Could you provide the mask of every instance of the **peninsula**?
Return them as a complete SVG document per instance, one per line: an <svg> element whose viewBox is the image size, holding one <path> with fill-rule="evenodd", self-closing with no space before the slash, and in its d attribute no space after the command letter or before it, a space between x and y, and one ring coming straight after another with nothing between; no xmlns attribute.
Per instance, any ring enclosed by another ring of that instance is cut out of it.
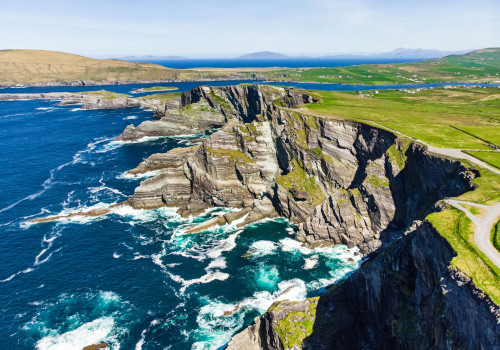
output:
<svg viewBox="0 0 500 350"><path fill-rule="evenodd" d="M221 128L201 144L152 155L130 173L157 171L157 175L142 182L130 199L118 205L149 209L164 206L180 207L179 213L188 217L215 205L242 209L187 229L186 233L201 232L214 225L222 225L238 220L241 226L266 217L282 216L298 224L297 239L307 245L342 244L359 247L367 259L360 269L344 281L333 286L326 294L300 302L280 301L230 342L228 349L264 349L323 348L332 344L361 348L368 345L419 348L443 347L446 343L471 349L477 343L493 349L499 341L500 268L482 252L474 238L470 213L454 208L447 199L454 198L471 207L490 206L498 202L500 190L500 170L485 165L479 159L459 160L447 154L447 148L472 152L492 152L499 142L487 128L497 127L500 117L492 99L498 89L465 88L428 90L413 94L389 90L369 98L353 93L312 92L271 86L245 85L233 87L199 87L179 95L170 95L168 100L152 99L161 106L155 113L159 120L145 122L137 127L127 127L119 140L136 140L146 136L163 136L193 133L214 128ZM401 123L400 107L405 107L412 124ZM470 119L470 110L481 108L484 115ZM459 133L459 138L442 131L450 123L450 133ZM89 215L107 214L103 211ZM44 222L46 218L31 221Z"/></svg>

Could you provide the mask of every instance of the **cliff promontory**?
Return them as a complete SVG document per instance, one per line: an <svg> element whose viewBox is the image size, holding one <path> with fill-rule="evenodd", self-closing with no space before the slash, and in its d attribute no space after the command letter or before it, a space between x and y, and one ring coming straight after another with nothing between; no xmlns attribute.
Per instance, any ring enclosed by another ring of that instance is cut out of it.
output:
<svg viewBox="0 0 500 350"><path fill-rule="evenodd" d="M235 87L200 87L185 93L165 111L160 120L146 123L124 133L136 138L148 135L148 129L168 135L172 128L161 126L170 124L187 131L196 132L222 126L201 144L151 156L131 172L138 173L156 170L158 175L142 182L129 202L134 208L152 208L165 205L178 207L181 214L192 214L212 206L239 207L241 211L218 218L187 231L195 232L240 218L243 224L265 217L280 215L298 224L297 239L307 244L345 244L359 247L369 258L352 276L332 287L326 294L300 302L285 301L278 303L230 342L228 349L258 349L409 348L413 349L476 348L494 348L499 346L499 309L491 300L475 287L469 278L450 263L455 251L430 223L422 220L432 211L441 210L436 204L440 199L459 195L473 188L472 181L478 174L455 160L427 153L425 147L386 131L360 123L300 113L295 107L316 101L315 95L298 90L264 86L239 86Z"/></svg>
<svg viewBox="0 0 500 350"><path fill-rule="evenodd" d="M212 134L203 144L186 149L175 149L164 155L153 155L137 168L134 173L158 170L158 175L142 182L129 201L134 208L152 208L166 205L180 207L184 213L212 206L224 206L242 208L241 215L247 215L245 223L267 216L281 215L300 225L296 239L306 243L327 242L360 247L364 253L372 252L384 242L389 242L394 234L406 228L415 220L424 218L438 200L445 197L457 195L469 189L474 175L457 161L428 154L422 146L396 137L391 133L359 123L318 117L297 112L292 109L298 105L314 101L314 97L298 90L264 86L200 87L181 95L178 108L167 108L163 117L157 121L146 122L135 128L127 128L121 138L128 139L161 134L169 135L180 130L198 132L224 124L220 130Z"/></svg>
<svg viewBox="0 0 500 350"><path fill-rule="evenodd" d="M181 94L133 99L140 106L151 109L158 119L126 128L118 140L133 141L146 136L164 136L199 133L217 128L202 143L150 156L129 173L138 174L154 171L156 175L141 182L127 203L116 204L148 209L166 206L176 207L181 215L194 215L214 206L241 208L188 229L186 233L200 232L211 226L238 221L240 226L266 217L281 216L298 225L296 239L310 246L321 244L357 246L367 258L359 269L346 279L330 287L324 295L302 301L283 301L276 303L263 315L231 340L227 349L430 349L494 349L500 347L500 309L451 261L458 253L426 217L443 209L442 199L460 195L473 189L479 172L457 160L430 153L425 146L382 129L358 122L310 114L297 107L319 101L320 95L296 89L255 85L242 85L229 87L199 87Z"/></svg>

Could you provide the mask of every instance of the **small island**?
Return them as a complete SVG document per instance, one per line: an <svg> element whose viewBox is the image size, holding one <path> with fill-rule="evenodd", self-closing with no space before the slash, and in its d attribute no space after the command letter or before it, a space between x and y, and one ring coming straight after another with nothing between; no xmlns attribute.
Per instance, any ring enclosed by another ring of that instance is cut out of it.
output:
<svg viewBox="0 0 500 350"><path fill-rule="evenodd" d="M152 91L156 92L175 91L179 89L176 87L156 86L153 87L141 88L132 90L131 93L141 93L152 92Z"/></svg>

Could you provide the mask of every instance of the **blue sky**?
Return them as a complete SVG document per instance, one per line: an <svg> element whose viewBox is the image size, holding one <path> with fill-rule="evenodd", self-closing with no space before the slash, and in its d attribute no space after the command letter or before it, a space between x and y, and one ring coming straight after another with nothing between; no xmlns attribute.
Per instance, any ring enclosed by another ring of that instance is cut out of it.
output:
<svg viewBox="0 0 500 350"><path fill-rule="evenodd" d="M200 1L112 0L60 1L54 0L36 1L2 0L0 19L0 49L22 48L56 50L96 57L120 57L128 55L181 55L193 57L225 56L229 57L244 53L267 50L293 54L309 54L389 51L399 47L456 50L500 46L500 0L323 0L254 0L244 1L214 0Z"/></svg>

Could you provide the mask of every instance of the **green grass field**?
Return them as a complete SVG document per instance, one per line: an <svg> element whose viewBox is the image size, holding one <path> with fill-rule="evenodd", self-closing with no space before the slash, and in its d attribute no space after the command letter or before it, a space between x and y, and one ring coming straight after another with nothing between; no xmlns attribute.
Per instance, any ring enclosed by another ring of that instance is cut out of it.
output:
<svg viewBox="0 0 500 350"><path fill-rule="evenodd" d="M484 151L485 152L477 151L468 151L467 153L487 163L492 166L497 168L500 169L500 152L496 152Z"/></svg>
<svg viewBox="0 0 500 350"><path fill-rule="evenodd" d="M263 73L268 78L274 80L333 83L378 85L397 84L408 84L442 82L491 82L500 81L500 47L475 51L464 55L454 56L411 63L378 65L363 65L343 67L279 69Z"/></svg>
<svg viewBox="0 0 500 350"><path fill-rule="evenodd" d="M491 239L495 248L500 252L500 222L499 220L493 228L491 234Z"/></svg>
<svg viewBox="0 0 500 350"><path fill-rule="evenodd" d="M170 92L166 93L161 93L143 96L139 98L144 99L153 99L165 101L169 101L173 99L174 98L178 98L183 94L180 92Z"/></svg>
<svg viewBox="0 0 500 350"><path fill-rule="evenodd" d="M176 87L168 87L160 86L156 86L154 87L150 87L144 88L141 90L146 91L174 91L179 89Z"/></svg>
<svg viewBox="0 0 500 350"><path fill-rule="evenodd" d="M131 96L127 94L117 93L105 90L100 90L98 91L89 91L79 92L78 94L88 95L97 96L103 99L104 99L127 98Z"/></svg>
<svg viewBox="0 0 500 350"><path fill-rule="evenodd" d="M390 90L382 90L377 93L367 92L371 97L361 97L355 92L315 92L322 103L309 105L305 108L312 113L344 119L360 121L369 123L374 122L391 129L397 130L404 134L421 140L433 146L438 147L483 150L491 150L490 144L495 144L500 133L500 108L488 103L488 98L496 94L500 94L500 88L435 88L427 90L421 90L411 94L404 91Z"/></svg>
<svg viewBox="0 0 500 350"><path fill-rule="evenodd" d="M500 305L500 269L489 260L477 247L473 238L473 224L462 211L449 207L441 212L430 214L427 218L440 233L452 246L457 253L451 262L451 266L460 270L473 279L475 285L484 292L488 294L495 304Z"/></svg>

